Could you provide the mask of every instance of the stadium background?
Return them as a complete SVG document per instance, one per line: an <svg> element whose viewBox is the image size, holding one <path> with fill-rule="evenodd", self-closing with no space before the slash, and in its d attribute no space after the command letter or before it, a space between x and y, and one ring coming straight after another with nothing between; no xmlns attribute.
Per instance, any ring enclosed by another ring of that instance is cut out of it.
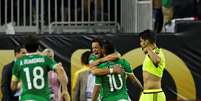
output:
<svg viewBox="0 0 201 101"><path fill-rule="evenodd" d="M164 75L162 79L162 88L163 88L168 100L196 100L201 99L201 54L201 46L200 33L195 33L197 32L192 33L162 33L158 35L158 39L157 44L164 50L166 58L167 64ZM115 46L118 51L122 54L122 58L124 58L129 61L133 68L134 73L137 77L142 82L141 66L143 61L144 55L139 47L139 43L138 36L132 33L130 34L123 33L115 34L84 34L78 33L80 34L64 34L45 34L39 35L41 39L40 44L40 50L47 48L52 48L55 52L56 57L56 61L60 61L62 62L69 77L70 81L68 87L70 92L76 78L75 72L82 68L80 61L80 55L85 51L90 48L90 41L95 37L100 36L107 39L111 40ZM2 70L2 66L13 60L14 54L12 49L19 45L23 43L23 39L25 35L2 35L0 38L0 69ZM139 90L135 88L128 82L129 94L133 101L138 99L139 94Z"/></svg>
<svg viewBox="0 0 201 101"><path fill-rule="evenodd" d="M139 47L137 32L140 32L145 29L152 29L154 20L153 17L152 0L0 0L0 73L4 65L8 63L14 59L14 53L13 49L23 43L24 34L29 33L38 33L41 38L40 45L40 51L46 48L52 48L55 52L56 58L55 56L56 61L61 61L63 64L70 80L68 87L71 92L71 96L73 94L72 87L73 89L76 79L76 72L81 69L80 57L82 53L90 48L90 42L93 37L99 36L111 40L114 44L117 50L122 54L122 58L124 58L130 62L134 70L133 71L137 77L142 82L141 66L144 58L144 55ZM158 37L158 44L165 52L167 64L162 81L162 87L164 90L168 100L172 101L179 100L181 101L186 100L188 101L201 100L201 43L200 30L201 22L199 21L176 21L174 31L177 33L160 33ZM197 18L201 20L201 0L162 0L165 1L172 1L173 15L172 21L178 18ZM138 99L140 92L128 81L129 94L133 101ZM101 32L108 32L111 34L104 34ZM196 30L199 32L195 33L190 32ZM17 34L15 35L5 35L7 34ZM0 99L2 96L0 92ZM51 34L56 33L58 34Z"/></svg>

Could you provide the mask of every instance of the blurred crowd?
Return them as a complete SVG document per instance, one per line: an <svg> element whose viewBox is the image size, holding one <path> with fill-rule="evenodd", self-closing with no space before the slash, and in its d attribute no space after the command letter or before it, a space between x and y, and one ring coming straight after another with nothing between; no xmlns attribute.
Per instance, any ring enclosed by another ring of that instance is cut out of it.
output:
<svg viewBox="0 0 201 101"><path fill-rule="evenodd" d="M200 20L201 18L201 0L153 0L153 20L154 26L153 26L155 31L158 32L164 31L165 29L164 30L165 25L167 25L171 24L171 21L175 19L184 20Z"/></svg>

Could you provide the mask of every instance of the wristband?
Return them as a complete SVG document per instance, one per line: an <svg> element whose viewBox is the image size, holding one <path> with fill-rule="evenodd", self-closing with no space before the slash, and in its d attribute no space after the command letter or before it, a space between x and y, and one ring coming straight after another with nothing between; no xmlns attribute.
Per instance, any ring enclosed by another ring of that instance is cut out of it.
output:
<svg viewBox="0 0 201 101"><path fill-rule="evenodd" d="M113 68L109 68L110 74L114 73L113 72Z"/></svg>

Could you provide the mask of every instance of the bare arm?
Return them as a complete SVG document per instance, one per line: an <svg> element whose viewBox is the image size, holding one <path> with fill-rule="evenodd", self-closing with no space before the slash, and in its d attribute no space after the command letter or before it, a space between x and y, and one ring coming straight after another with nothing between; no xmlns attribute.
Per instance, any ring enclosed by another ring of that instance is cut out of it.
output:
<svg viewBox="0 0 201 101"><path fill-rule="evenodd" d="M17 90L20 90L22 87L22 81L19 81L17 85Z"/></svg>
<svg viewBox="0 0 201 101"><path fill-rule="evenodd" d="M100 89L100 85L95 85L93 90L92 101L97 101L97 99L99 95Z"/></svg>
<svg viewBox="0 0 201 101"><path fill-rule="evenodd" d="M117 59L121 57L120 53L116 52L111 54L110 54L102 58L101 57L101 62L112 61Z"/></svg>
<svg viewBox="0 0 201 101"><path fill-rule="evenodd" d="M102 58L98 59L95 61L89 64L91 65L88 67L92 67L104 62L108 61L112 61L117 59L121 57L120 53L116 52L111 54L110 54Z"/></svg>
<svg viewBox="0 0 201 101"><path fill-rule="evenodd" d="M67 89L67 85L68 81L67 76L62 66L60 65L62 64L57 64L57 66L55 70L56 74L57 72L58 78L62 87L62 96L65 100L66 101L70 101L70 96Z"/></svg>
<svg viewBox="0 0 201 101"><path fill-rule="evenodd" d="M51 75L51 71L49 71L48 74L48 82L51 83L52 82Z"/></svg>
<svg viewBox="0 0 201 101"><path fill-rule="evenodd" d="M12 91L16 91L18 87L17 88L18 84L18 81L13 81L12 79L11 84L10 86Z"/></svg>
<svg viewBox="0 0 201 101"><path fill-rule="evenodd" d="M10 86L12 91L20 90L22 85L22 81L19 81L13 80L12 79L11 84Z"/></svg>
<svg viewBox="0 0 201 101"><path fill-rule="evenodd" d="M14 75L12 75L10 87L12 91L16 91L18 89L18 85L19 79Z"/></svg>
<svg viewBox="0 0 201 101"><path fill-rule="evenodd" d="M142 92L143 88L143 87L139 80L136 78L134 74L127 74L127 75L129 79L130 80L131 80L134 85L138 84L137 85L140 89Z"/></svg>
<svg viewBox="0 0 201 101"><path fill-rule="evenodd" d="M150 58L155 65L158 65L160 62L160 58L157 53L154 52L151 48L147 47L146 49L148 54L150 57Z"/></svg>
<svg viewBox="0 0 201 101"><path fill-rule="evenodd" d="M105 75L115 73L115 74L119 74L124 70L119 66L121 65L115 65L114 68L108 69L110 68L101 69L96 66L92 67L91 70L92 74L95 75L100 75L98 76Z"/></svg>
<svg viewBox="0 0 201 101"><path fill-rule="evenodd" d="M96 66L95 66L91 68L91 71L93 75L105 75L110 74L110 70L108 68L102 69L101 69Z"/></svg>
<svg viewBox="0 0 201 101"><path fill-rule="evenodd" d="M67 90L67 92L63 92L62 95L63 101L71 101L70 96L68 92Z"/></svg>

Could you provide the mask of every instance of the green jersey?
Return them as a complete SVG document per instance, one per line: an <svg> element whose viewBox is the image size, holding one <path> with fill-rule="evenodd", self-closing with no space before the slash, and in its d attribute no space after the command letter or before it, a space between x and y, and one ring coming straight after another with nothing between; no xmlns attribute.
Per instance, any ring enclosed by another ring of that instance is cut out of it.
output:
<svg viewBox="0 0 201 101"><path fill-rule="evenodd" d="M37 101L50 101L50 93L48 85L48 71L53 70L54 70L56 66L56 62L52 59L51 59L46 56L44 56L36 54L31 54L33 55L27 55L23 56L16 61L16 63L15 63L12 71L13 71L14 80L21 80L22 82L22 93L20 97L20 101L32 100Z"/></svg>
<svg viewBox="0 0 201 101"><path fill-rule="evenodd" d="M119 59L117 60L112 62L110 61L111 62L106 62L99 65L98 67L103 69L104 68L114 68L112 67L116 64L122 65L120 66L126 71L120 74L110 74L103 76L96 76L96 85L100 85L102 89L101 88L102 92L102 95L103 93L101 100L102 101L117 101L122 99L127 100L128 100L129 97L128 96L126 84L126 73L132 73L132 70L130 64L124 59Z"/></svg>
<svg viewBox="0 0 201 101"><path fill-rule="evenodd" d="M97 56L94 54L92 54L90 55L88 61L89 59L89 64L96 60L97 60Z"/></svg>
<svg viewBox="0 0 201 101"><path fill-rule="evenodd" d="M170 8L172 6L171 1L172 0L162 0L162 5L166 8Z"/></svg>

